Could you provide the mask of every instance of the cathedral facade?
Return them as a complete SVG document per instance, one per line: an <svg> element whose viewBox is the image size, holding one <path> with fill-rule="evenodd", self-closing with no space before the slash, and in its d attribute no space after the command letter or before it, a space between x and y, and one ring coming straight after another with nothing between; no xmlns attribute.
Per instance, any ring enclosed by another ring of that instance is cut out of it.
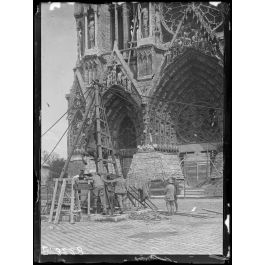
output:
<svg viewBox="0 0 265 265"><path fill-rule="evenodd" d="M86 92L94 80L98 80L103 88L103 96L109 128L111 133L114 149L120 164L120 170L126 177L139 152L142 156L151 152L176 156L180 161L185 159L187 165L195 160L205 164L204 168L209 176L212 171L210 160L214 161L216 156L222 157L223 120L223 95L224 25L224 5L214 6L206 2L130 3L123 2L110 4L75 4L74 15L76 21L77 43L77 61L74 70L74 83L67 97L69 109L68 118L70 128L68 135L68 153L71 147L86 106ZM89 143L93 148L93 138L83 134L70 164L69 171L70 175L76 174L82 165L80 155ZM198 179L198 162L196 175Z"/></svg>

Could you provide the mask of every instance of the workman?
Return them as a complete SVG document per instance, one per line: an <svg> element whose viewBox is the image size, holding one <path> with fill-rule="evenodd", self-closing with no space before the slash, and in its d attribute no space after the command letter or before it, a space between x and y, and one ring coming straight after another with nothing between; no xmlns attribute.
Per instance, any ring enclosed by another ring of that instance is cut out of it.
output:
<svg viewBox="0 0 265 265"><path fill-rule="evenodd" d="M79 202L77 203L80 203L81 197L81 189L78 189L78 181L84 179L84 171L85 170L81 169L78 175L73 176L72 179L72 183L75 194L75 196L78 196L78 200Z"/></svg>
<svg viewBox="0 0 265 265"><path fill-rule="evenodd" d="M112 174L104 174L103 173L104 177L103 179L106 185L106 202L108 206L108 209L112 214L114 210L115 189L116 175Z"/></svg>
<svg viewBox="0 0 265 265"><path fill-rule="evenodd" d="M97 202L99 196L101 203L101 204L103 208L103 214L106 214L106 205L105 196L104 187L104 183L102 180L100 175L99 175L94 171L90 171L88 175L88 177L90 177L92 178L92 182L91 183L93 187L93 193L95 197L94 203L94 207L96 210L97 213Z"/></svg>
<svg viewBox="0 0 265 265"><path fill-rule="evenodd" d="M72 179L74 187L74 189L76 189L77 191L78 184L78 180L80 180L84 179L84 171L85 170L81 169L78 175L73 176ZM80 195L81 190L78 190L78 192Z"/></svg>
<svg viewBox="0 0 265 265"><path fill-rule="evenodd" d="M121 210L121 214L125 209L126 207L125 205L125 201L127 197L126 184L126 182L124 178L123 177L119 177L117 180L115 187L115 194L117 195L117 199Z"/></svg>
<svg viewBox="0 0 265 265"><path fill-rule="evenodd" d="M167 181L167 184L165 190L165 196L166 206L169 214L173 215L174 213L174 198L175 188L173 184L173 181L170 177Z"/></svg>
<svg viewBox="0 0 265 265"><path fill-rule="evenodd" d="M177 213L178 210L178 204L177 199L178 191L178 187L177 178L174 176L171 177L172 179L175 190L174 188L174 202L176 210Z"/></svg>
<svg viewBox="0 0 265 265"><path fill-rule="evenodd" d="M147 183L141 183L139 188L138 189L138 190L140 197L141 202L143 202L147 199L149 198L148 188Z"/></svg>

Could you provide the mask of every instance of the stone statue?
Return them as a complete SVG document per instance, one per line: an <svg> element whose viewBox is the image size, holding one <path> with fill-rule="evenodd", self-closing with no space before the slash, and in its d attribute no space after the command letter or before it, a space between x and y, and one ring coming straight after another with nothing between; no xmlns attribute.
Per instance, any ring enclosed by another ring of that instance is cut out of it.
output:
<svg viewBox="0 0 265 265"><path fill-rule="evenodd" d="M90 14L89 16L88 25L88 48L90 49L95 47L95 27L94 14Z"/></svg>
<svg viewBox="0 0 265 265"><path fill-rule="evenodd" d="M107 78L107 82L106 80L107 84L107 86L108 88L111 84L112 78L112 74L110 73L108 73Z"/></svg>
<svg viewBox="0 0 265 265"><path fill-rule="evenodd" d="M112 71L111 70L112 76L112 84L115 84L116 82L116 73L117 75L116 67L116 63L114 63Z"/></svg>
<svg viewBox="0 0 265 265"><path fill-rule="evenodd" d="M127 82L127 88L128 92L132 93L131 92L131 80L128 79Z"/></svg>
<svg viewBox="0 0 265 265"><path fill-rule="evenodd" d="M78 29L78 56L79 60L81 60L82 54L82 47L83 49L82 40L83 42L82 37L82 29L80 26Z"/></svg>
<svg viewBox="0 0 265 265"><path fill-rule="evenodd" d="M127 88L126 79L127 79L125 75L122 75L122 79L121 83L122 81L122 86L126 88Z"/></svg>
<svg viewBox="0 0 265 265"><path fill-rule="evenodd" d="M156 9L154 18L154 22L155 26L154 29L155 41L158 42L160 41L161 27L160 20L160 16L159 11L160 10Z"/></svg>
<svg viewBox="0 0 265 265"><path fill-rule="evenodd" d="M117 83L121 84L122 82L121 83L122 79L122 72L120 71L117 75Z"/></svg>
<svg viewBox="0 0 265 265"><path fill-rule="evenodd" d="M142 9L142 37L145 38L149 36L149 13L147 8L146 7Z"/></svg>

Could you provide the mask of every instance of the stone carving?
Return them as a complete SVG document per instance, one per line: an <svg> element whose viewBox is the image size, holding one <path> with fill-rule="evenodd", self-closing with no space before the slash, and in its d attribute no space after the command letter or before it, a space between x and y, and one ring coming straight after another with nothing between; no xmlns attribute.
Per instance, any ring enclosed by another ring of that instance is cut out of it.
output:
<svg viewBox="0 0 265 265"><path fill-rule="evenodd" d="M147 7L144 7L141 12L141 21L142 29L141 27L142 38L147 38L149 35L149 12Z"/></svg>
<svg viewBox="0 0 265 265"><path fill-rule="evenodd" d="M137 52L138 72L138 76L147 76L152 74L152 50L150 49L146 49L144 50L140 50Z"/></svg>
<svg viewBox="0 0 265 265"><path fill-rule="evenodd" d="M113 63L109 68L106 76L104 82L107 88L108 88L113 85L120 85L124 88L126 92L132 93L132 83L131 81L124 72L122 68L115 62L113 62Z"/></svg>
<svg viewBox="0 0 265 265"><path fill-rule="evenodd" d="M95 46L95 26L94 13L92 10L88 17L88 49L94 48Z"/></svg>
<svg viewBox="0 0 265 265"><path fill-rule="evenodd" d="M140 152L146 152L155 151L155 149L153 145L147 144L145 145L138 145L137 147L137 151Z"/></svg>
<svg viewBox="0 0 265 265"><path fill-rule="evenodd" d="M78 59L81 60L83 52L83 35L81 22L78 26L77 31L77 37L78 41L77 45L78 49Z"/></svg>
<svg viewBox="0 0 265 265"><path fill-rule="evenodd" d="M159 10L159 8L156 4L155 10L154 21L154 30L153 30L155 38L155 42L157 43L161 41L161 22Z"/></svg>
<svg viewBox="0 0 265 265"><path fill-rule="evenodd" d="M86 80L88 84L89 84L93 83L91 82L97 79L97 70L98 66L96 62L93 59L91 60L87 63L86 69L87 73L87 80Z"/></svg>

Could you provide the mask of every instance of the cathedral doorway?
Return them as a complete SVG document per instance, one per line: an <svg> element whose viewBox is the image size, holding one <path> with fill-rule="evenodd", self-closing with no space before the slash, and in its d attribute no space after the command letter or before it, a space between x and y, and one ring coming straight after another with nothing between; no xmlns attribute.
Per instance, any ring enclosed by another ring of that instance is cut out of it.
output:
<svg viewBox="0 0 265 265"><path fill-rule="evenodd" d="M126 177L130 167L134 153L136 153L137 145L141 144L142 139L143 123L141 105L134 99L130 93L126 92L124 88L116 85L109 88L105 93L103 97L106 110L106 114L112 138L113 145L118 158L119 158L121 166L121 170L124 176Z"/></svg>

